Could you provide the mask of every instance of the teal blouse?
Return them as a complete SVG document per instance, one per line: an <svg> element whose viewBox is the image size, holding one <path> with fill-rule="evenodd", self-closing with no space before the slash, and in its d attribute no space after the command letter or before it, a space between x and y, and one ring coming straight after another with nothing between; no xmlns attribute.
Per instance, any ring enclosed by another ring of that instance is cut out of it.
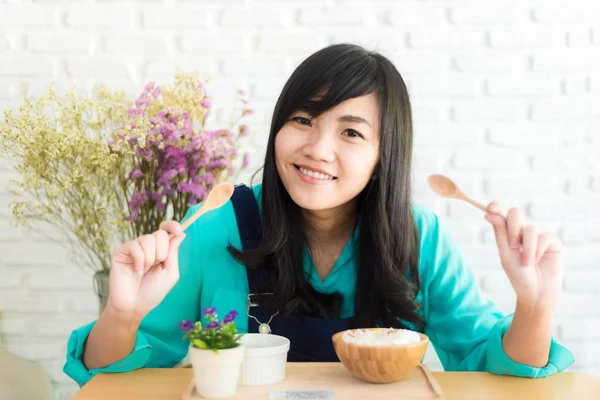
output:
<svg viewBox="0 0 600 400"><path fill-rule="evenodd" d="M236 217L232 205L229 201L222 207L205 214L188 228L186 237L179 249L180 279L161 303L146 316L141 323L132 352L125 358L105 368L88 370L81 361L84 344L93 326L93 322L74 330L69 338L64 372L82 386L98 373L131 371L142 367L155 368L175 366L187 356L189 341L183 340L177 324L183 320L201 320L201 308L215 306L222 315L235 309L239 314L236 324L241 332L248 332L247 308L248 285L245 267L236 261L226 250L227 243L241 249ZM502 338L511 323L512 315L504 316L493 302L483 296L456 243L440 223L435 214L415 204L412 209L420 238L420 257L419 268L422 284L417 300L423 305L419 311L424 317L428 336L443 366L446 371L487 371L497 374L534 378L543 377L562 371L574 362L574 358L568 350L552 339L548 365L542 368L525 365L510 359L502 347ZM342 317L352 316L358 258L356 252L358 245L358 228L342 252L331 273L322 281L317 273L307 248L304 255L304 268L310 284L318 291L325 293L340 292L343 296ZM260 206L261 184L252 188ZM197 205L190 208L184 220L197 211Z"/></svg>

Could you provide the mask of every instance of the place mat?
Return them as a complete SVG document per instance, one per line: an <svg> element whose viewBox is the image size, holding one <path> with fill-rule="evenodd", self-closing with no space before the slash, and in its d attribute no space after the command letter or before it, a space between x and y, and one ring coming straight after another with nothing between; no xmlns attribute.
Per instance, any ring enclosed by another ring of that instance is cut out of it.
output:
<svg viewBox="0 0 600 400"><path fill-rule="evenodd" d="M286 376L284 380L276 384L260 386L238 386L236 394L228 399L269 400L298 399L367 399L371 400L380 399L400 398L409 400L445 399L441 388L426 365L421 364L407 377L403 380L398 382L381 384L365 382L354 376L340 363L331 364L311 363L294 363L287 365ZM195 384L193 378L183 395L182 400L195 400L202 399L195 390Z"/></svg>

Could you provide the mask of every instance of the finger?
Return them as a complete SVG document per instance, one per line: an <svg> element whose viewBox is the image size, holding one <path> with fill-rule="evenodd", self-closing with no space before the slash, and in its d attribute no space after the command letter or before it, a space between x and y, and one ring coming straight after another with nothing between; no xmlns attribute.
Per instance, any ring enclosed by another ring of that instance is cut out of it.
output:
<svg viewBox="0 0 600 400"><path fill-rule="evenodd" d="M136 240L125 242L118 250L121 254L127 257L131 257L133 261L133 265L135 270L138 274L143 274L144 270L144 260L145 258L143 250L140 245Z"/></svg>
<svg viewBox="0 0 600 400"><path fill-rule="evenodd" d="M521 239L523 231L524 225L524 216L522 211L518 208L514 207L509 209L506 217L507 223L508 235L508 239L510 247L514 249L518 249L521 243Z"/></svg>
<svg viewBox="0 0 600 400"><path fill-rule="evenodd" d="M166 260L168 255L169 245L169 234L164 230L160 229L153 233L155 237L156 243L156 254L155 263L160 263Z"/></svg>
<svg viewBox="0 0 600 400"><path fill-rule="evenodd" d="M485 216L485 219L492 224L494 230L496 242L501 256L508 254L511 250L508 241L506 220L500 215L487 213Z"/></svg>
<svg viewBox="0 0 600 400"><path fill-rule="evenodd" d="M535 258L537 263L546 253L551 252L559 252L562 250L562 246L560 240L555 236L551 234L547 233L543 233L538 236L538 243Z"/></svg>
<svg viewBox="0 0 600 400"><path fill-rule="evenodd" d="M156 262L156 238L152 235L143 235L137 239L143 250L145 258L144 263L144 273L148 271Z"/></svg>
<svg viewBox="0 0 600 400"><path fill-rule="evenodd" d="M536 251L538 247L538 235L537 228L531 225L526 227L523 231L523 251L521 257L521 262L522 266L529 266L533 265L536 259Z"/></svg>
<svg viewBox="0 0 600 400"><path fill-rule="evenodd" d="M487 207L488 213L495 214L501 214L501 209L498 202L497 201L493 201L489 203Z"/></svg>
<svg viewBox="0 0 600 400"><path fill-rule="evenodd" d="M176 236L170 241L169 250L167 258L164 263L165 268L167 269L167 273L170 279L175 283L179 278L179 273L178 254L180 245L185 238L186 234L181 234Z"/></svg>
<svg viewBox="0 0 600 400"><path fill-rule="evenodd" d="M178 235L182 233L183 233L182 225L179 222L172 220L168 221L165 221L161 223L159 229L165 230L168 234Z"/></svg>

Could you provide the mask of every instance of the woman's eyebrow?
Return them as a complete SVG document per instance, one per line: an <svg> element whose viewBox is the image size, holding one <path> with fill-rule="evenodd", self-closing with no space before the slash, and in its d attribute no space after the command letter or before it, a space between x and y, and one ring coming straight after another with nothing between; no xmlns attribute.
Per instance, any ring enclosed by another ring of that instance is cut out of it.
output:
<svg viewBox="0 0 600 400"><path fill-rule="evenodd" d="M339 122L343 122L364 123L370 127L372 127L371 126L367 120L363 118L358 116L348 115L344 115L339 118Z"/></svg>

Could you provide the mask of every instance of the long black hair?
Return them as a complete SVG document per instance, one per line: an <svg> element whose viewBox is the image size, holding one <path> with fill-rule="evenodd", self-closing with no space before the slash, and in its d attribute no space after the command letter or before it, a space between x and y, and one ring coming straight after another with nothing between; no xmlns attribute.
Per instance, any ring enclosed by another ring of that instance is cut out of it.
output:
<svg viewBox="0 0 600 400"><path fill-rule="evenodd" d="M326 47L310 56L297 67L283 88L274 110L264 163L262 183L262 240L256 249L241 251L230 245L228 249L232 255L249 268L264 267L270 272L270 279L263 289L272 292L273 296L265 296L260 305L266 308L279 310L284 316L294 312L318 318L336 318L340 316L342 295L318 293L307 281L303 266L304 247L307 241L300 207L294 203L283 185L276 168L275 137L292 113L300 109L309 111L310 117L315 117L346 100L373 93L378 96L380 113L379 161L374 176L358 196L358 220L360 225L358 254L359 258L353 323L354 327L374 327L383 322L383 326L424 330L424 321L417 311L420 306L415 300L420 286L418 232L411 213L412 194L411 175L412 143L412 115L408 92L402 77L392 63L382 55L351 44L337 44Z"/></svg>

